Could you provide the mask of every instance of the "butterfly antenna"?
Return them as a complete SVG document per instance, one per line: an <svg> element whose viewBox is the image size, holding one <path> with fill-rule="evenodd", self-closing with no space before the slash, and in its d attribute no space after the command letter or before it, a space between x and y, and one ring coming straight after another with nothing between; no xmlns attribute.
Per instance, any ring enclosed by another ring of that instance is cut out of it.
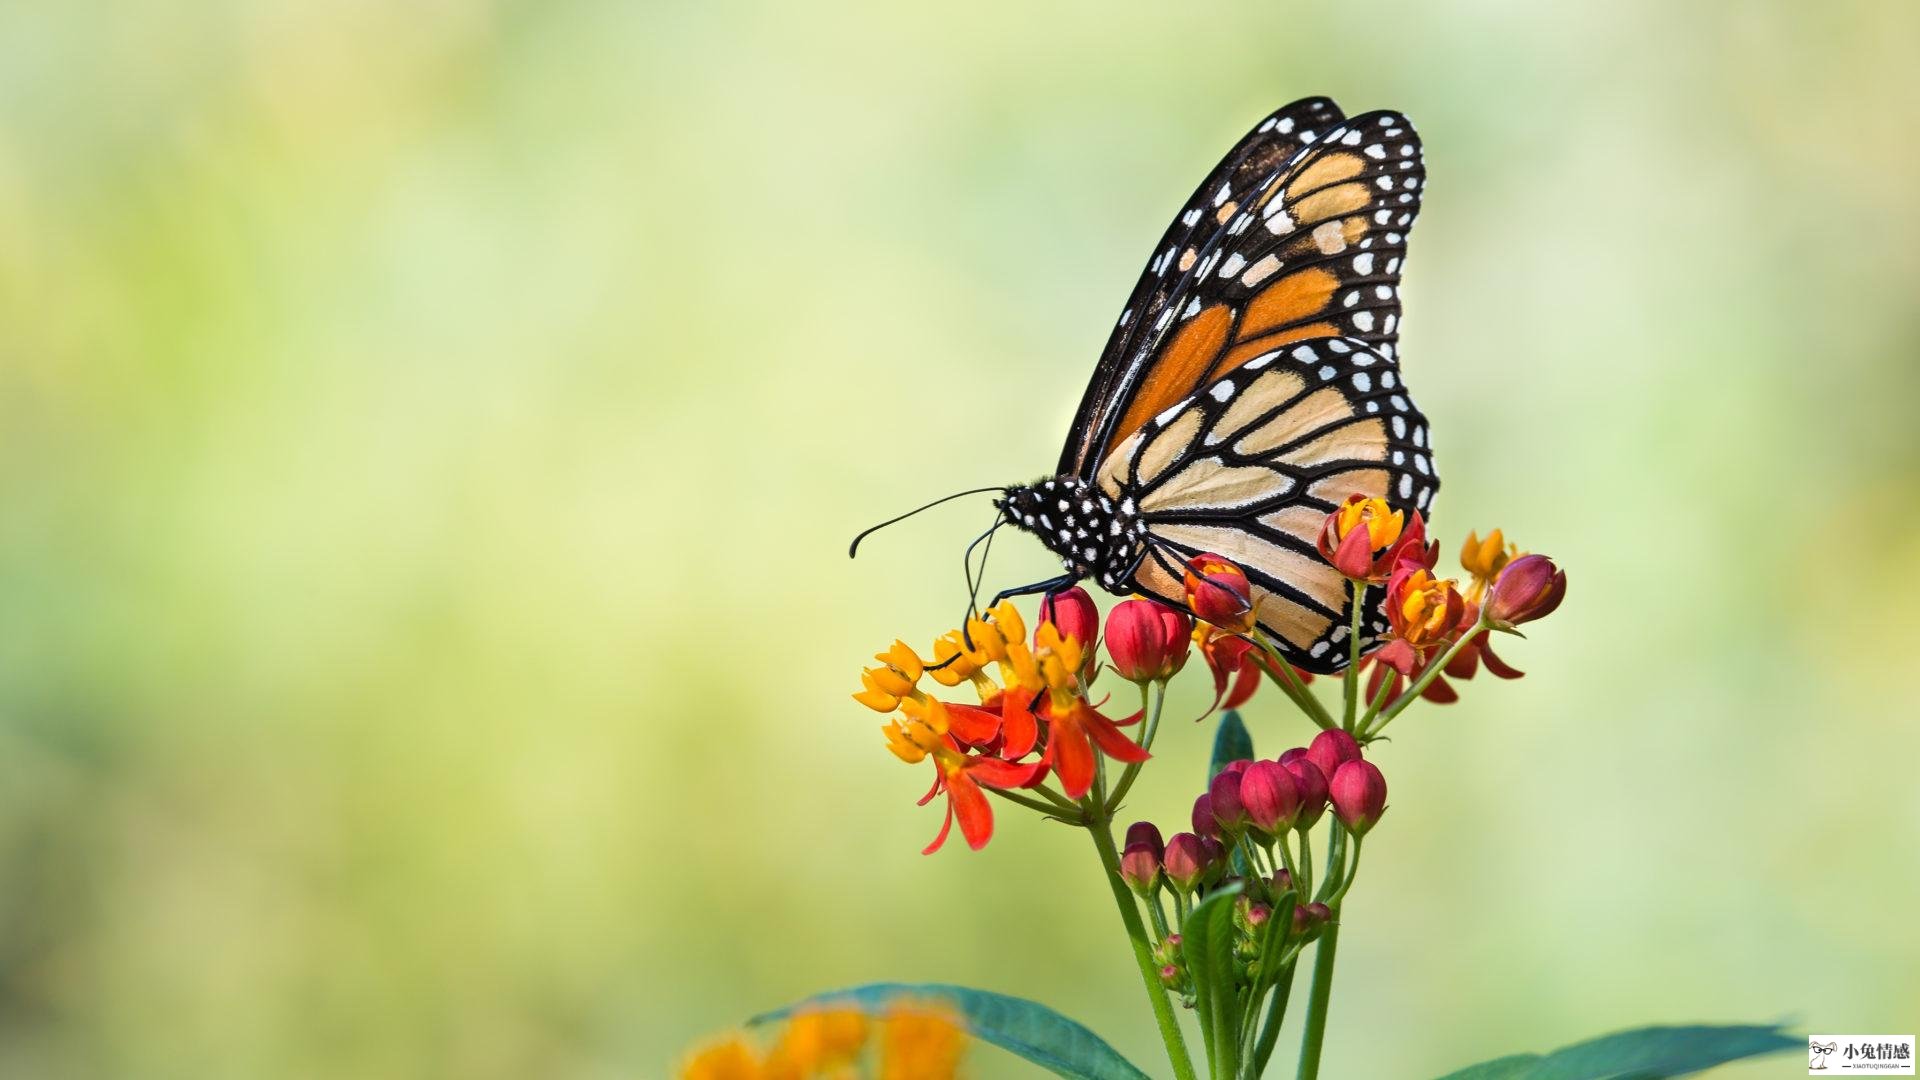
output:
<svg viewBox="0 0 1920 1080"><path fill-rule="evenodd" d="M963 565L966 575L969 599L967 611L961 626L963 642L970 651L973 647L970 637L970 623L978 615L977 600L979 585L983 583L994 535L1006 521L1001 518L969 545L963 558ZM982 552L978 576L973 572L971 558L973 550L984 542L985 546Z"/></svg>
<svg viewBox="0 0 1920 1080"><path fill-rule="evenodd" d="M960 498L985 493L1006 491L1004 487L994 486L973 489L957 493L941 498L882 522L862 531L853 538L849 548L849 558L856 557L858 545L870 534L938 505Z"/></svg>

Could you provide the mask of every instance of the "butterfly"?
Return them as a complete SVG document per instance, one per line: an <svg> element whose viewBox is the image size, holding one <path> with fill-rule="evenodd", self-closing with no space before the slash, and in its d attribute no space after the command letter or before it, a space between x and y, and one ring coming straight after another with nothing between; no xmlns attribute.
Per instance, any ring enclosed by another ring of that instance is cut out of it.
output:
<svg viewBox="0 0 1920 1080"><path fill-rule="evenodd" d="M1032 483L994 488L997 523L1030 532L1062 560L1064 575L1000 594L1054 593L1089 578L1117 595L1140 593L1184 607L1184 562L1205 552L1238 562L1249 578L1258 622L1291 664L1320 674L1339 670L1348 660L1348 582L1316 551L1317 534L1327 514L1354 492L1382 499L1401 510L1426 512L1438 487L1427 423L1402 382L1396 352L1407 235L1420 207L1425 175L1418 136L1402 114L1384 110L1347 118L1330 99L1317 96L1288 104L1261 120L1213 169L1164 233L1118 319L1069 430L1055 474ZM1376 585L1367 592L1364 649L1387 630Z"/></svg>

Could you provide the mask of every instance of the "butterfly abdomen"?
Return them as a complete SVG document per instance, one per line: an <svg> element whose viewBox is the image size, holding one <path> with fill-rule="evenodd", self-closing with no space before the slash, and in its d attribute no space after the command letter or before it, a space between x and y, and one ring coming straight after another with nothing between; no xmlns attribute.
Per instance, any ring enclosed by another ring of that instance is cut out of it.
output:
<svg viewBox="0 0 1920 1080"><path fill-rule="evenodd" d="M1061 561L1068 572L1078 578L1092 578L1111 592L1124 595L1133 592L1132 578L1146 551L1146 526L1128 502L1118 502L1078 477L1057 476L1032 485L1009 487L998 503L1006 522L1036 535Z"/></svg>

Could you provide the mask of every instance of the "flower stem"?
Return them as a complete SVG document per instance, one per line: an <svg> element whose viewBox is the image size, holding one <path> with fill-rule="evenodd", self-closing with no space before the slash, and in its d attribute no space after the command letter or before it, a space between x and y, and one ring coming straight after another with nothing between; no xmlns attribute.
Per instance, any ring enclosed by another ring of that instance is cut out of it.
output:
<svg viewBox="0 0 1920 1080"><path fill-rule="evenodd" d="M1145 684L1141 688L1143 710L1146 714L1140 747L1144 750L1150 750L1157 732L1163 709L1166 685L1164 680L1153 683L1153 695L1150 703ZM1109 816L1115 813L1136 779L1143 763L1138 762L1127 765L1105 805L1105 811Z"/></svg>
<svg viewBox="0 0 1920 1080"><path fill-rule="evenodd" d="M1359 699L1358 674L1360 663L1360 643L1365 608L1364 601L1368 587L1365 581L1348 581L1352 596L1352 610L1349 632L1349 661L1344 676L1344 707L1343 730L1354 731Z"/></svg>
<svg viewBox="0 0 1920 1080"><path fill-rule="evenodd" d="M1266 666L1269 678L1282 688L1300 709L1322 729L1330 730L1338 726L1331 716L1299 679L1291 667L1262 632L1256 629L1250 637L1273 662Z"/></svg>
<svg viewBox="0 0 1920 1080"><path fill-rule="evenodd" d="M1278 977L1262 1028L1252 1055L1252 1076L1262 1075L1276 1045L1287 1007L1294 975L1294 964L1289 962L1283 968Z"/></svg>
<svg viewBox="0 0 1920 1080"><path fill-rule="evenodd" d="M1061 807L1023 796L1008 790L982 785L988 792L1024 807L1034 810L1047 816L1078 823L1079 817L1077 809L1071 812L1073 816L1066 816L1069 812Z"/></svg>
<svg viewBox="0 0 1920 1080"><path fill-rule="evenodd" d="M1111 835L1110 824L1105 815L1087 824L1125 928L1164 1043L1177 1080L1197 1080L1172 1003L1153 963L1151 943L1134 898L1119 875L1119 860Z"/></svg>
<svg viewBox="0 0 1920 1080"><path fill-rule="evenodd" d="M1316 1080L1319 1071L1333 972L1339 925L1337 920L1328 922L1316 945L1316 955L1297 1075L1298 1080Z"/></svg>
<svg viewBox="0 0 1920 1080"><path fill-rule="evenodd" d="M1381 713L1378 722L1367 735L1375 734L1412 703L1455 657L1488 625L1483 614L1481 621L1468 631L1460 635L1443 655L1424 666L1418 679L1388 707Z"/></svg>

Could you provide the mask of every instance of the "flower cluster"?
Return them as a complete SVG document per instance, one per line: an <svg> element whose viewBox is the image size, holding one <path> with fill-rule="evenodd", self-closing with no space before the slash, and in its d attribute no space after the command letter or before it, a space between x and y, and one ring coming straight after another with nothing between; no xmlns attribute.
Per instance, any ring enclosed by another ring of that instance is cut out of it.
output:
<svg viewBox="0 0 1920 1080"><path fill-rule="evenodd" d="M1065 809L1088 794L1096 784L1102 757L1133 766L1146 761L1149 753L1120 730L1140 718L1110 719L1088 697L1097 669L1093 652L1099 629L1098 610L1084 590L1075 588L1049 598L1030 640L1018 609L1008 601L934 642L930 664L902 641L876 656L881 663L862 672L863 689L853 697L875 711L898 715L881 728L894 755L913 765L931 759L937 775L922 803L947 795L947 818L926 853L940 849L957 819L967 843L977 850L990 840L994 820L984 791L1035 789ZM1165 639L1170 628L1185 642L1185 626L1167 627L1157 614L1146 620L1119 605L1109 623L1109 633L1130 671L1178 667L1185 655L1170 656ZM946 689L969 684L978 703L943 700L921 690L919 682L928 677Z"/></svg>
<svg viewBox="0 0 1920 1080"><path fill-rule="evenodd" d="M1241 989L1254 993L1330 922L1354 875L1362 839L1380 819L1386 805L1386 781L1350 733L1335 729L1322 731L1311 743L1266 760L1243 759L1224 763L1192 805L1191 828L1163 841L1160 829L1144 820L1129 827L1118 875L1147 906L1155 928L1154 955L1162 982L1190 997L1196 982L1182 952L1183 937L1169 928L1185 924L1193 908L1222 890L1234 895L1236 978ZM1315 889L1309 835L1331 809L1334 821L1327 875ZM1288 916L1273 927L1276 910ZM1171 921L1165 903L1171 897Z"/></svg>
<svg viewBox="0 0 1920 1080"><path fill-rule="evenodd" d="M936 1005L902 1004L891 1009L877 1023L855 1010L827 1009L802 1012L792 1017L774 1044L763 1052L747 1039L735 1035L692 1054L681 1066L680 1080L852 1080L861 1076L880 1080L952 1080L967 1046L964 1028L944 1009Z"/></svg>

